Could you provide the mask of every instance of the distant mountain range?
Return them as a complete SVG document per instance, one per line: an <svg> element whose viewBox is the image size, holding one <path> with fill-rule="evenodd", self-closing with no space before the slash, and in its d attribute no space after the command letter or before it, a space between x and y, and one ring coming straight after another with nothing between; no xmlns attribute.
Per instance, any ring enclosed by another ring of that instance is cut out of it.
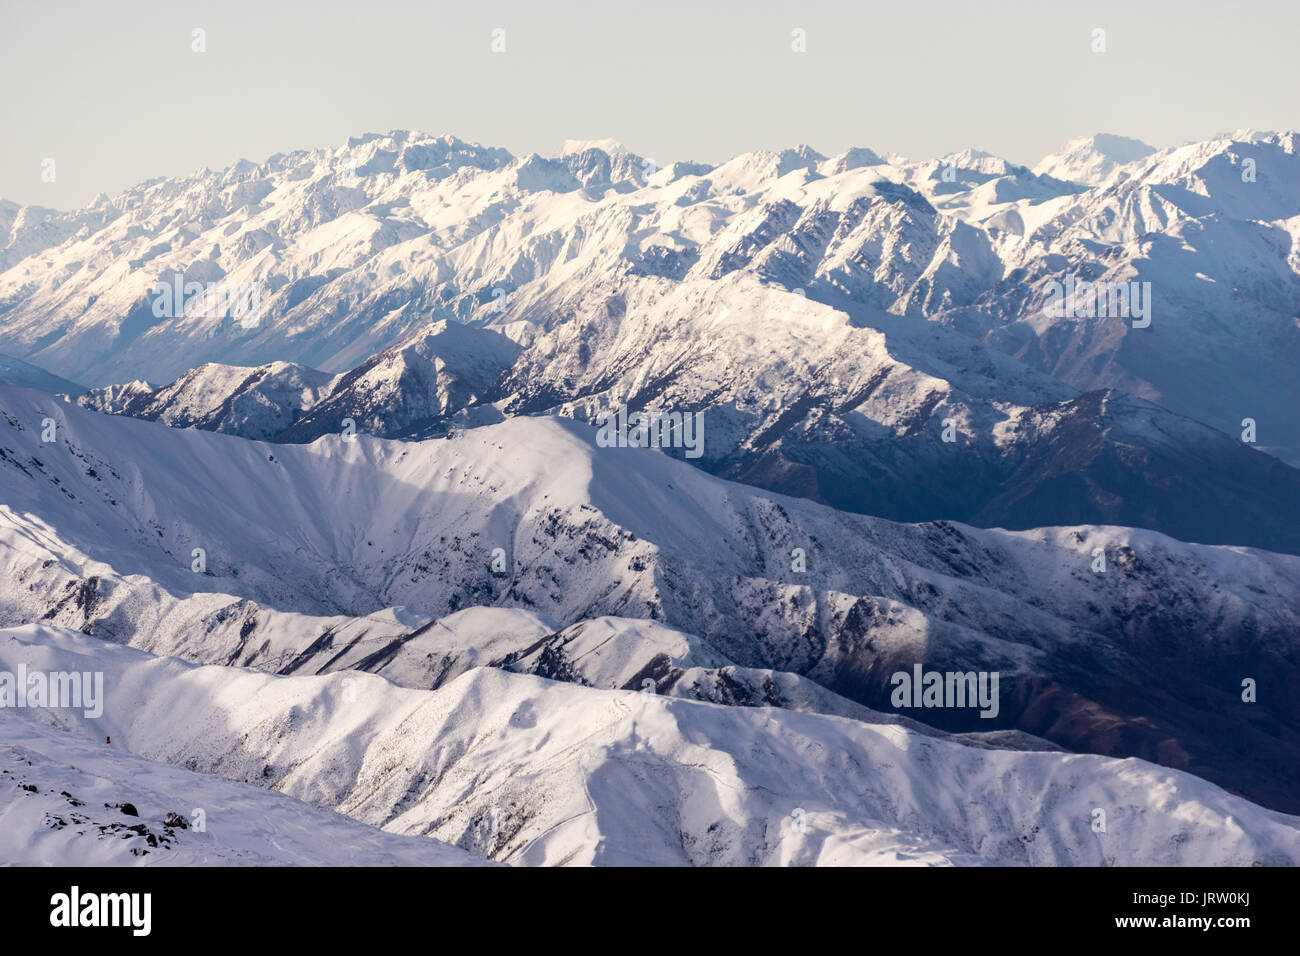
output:
<svg viewBox="0 0 1300 956"><path fill-rule="evenodd" d="M1141 144L1104 136L1073 143L1033 171L974 150L924 162L888 161L863 148L827 159L807 147L745 154L718 166L679 162L662 167L608 143L605 149L580 143L559 157L522 156L445 137L398 132L352 139L339 148L294 152L186 178L155 180L71 214L7 212L6 268L0 275L0 351L93 387L139 379L165 383L206 362L254 366L285 360L333 372L346 371L433 321L444 319L495 327L528 348L537 365L550 351L587 398L654 385L637 361L611 372L600 353L568 349L570 315L590 323L607 307L607 337L625 322L667 337L722 315L787 314L808 325L763 323L735 361L750 363L797 340L832 339L853 328L879 329L890 354L937 347L963 356L958 369L996 368L1004 354L1082 391L1119 388L1236 436L1247 417L1258 422L1258 444L1292 463L1300 457L1300 425L1289 412L1300 398L1294 370L1300 351L1295 303L1300 300L1300 165L1296 134L1244 132L1142 155ZM1045 314L1052 281L1151 282L1150 325ZM171 284L179 273L186 282L260 290L256 328L211 310L157 317L155 283ZM1064 181L1044 171L1094 179L1096 183Z"/></svg>

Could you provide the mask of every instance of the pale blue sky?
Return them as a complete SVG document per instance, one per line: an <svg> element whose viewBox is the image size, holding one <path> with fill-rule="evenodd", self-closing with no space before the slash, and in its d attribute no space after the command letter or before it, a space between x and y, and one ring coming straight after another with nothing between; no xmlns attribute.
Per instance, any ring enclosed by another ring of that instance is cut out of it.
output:
<svg viewBox="0 0 1300 956"><path fill-rule="evenodd" d="M746 150L808 143L829 155L853 144L925 158L972 145L1029 165L1073 136L1112 131L1164 146L1242 127L1285 129L1300 126L1295 43L1300 36L1300 4L1292 0L1198 0L1065 3L1036 0L857 2L538 0L299 2L172 0L154 3L57 0L4 0L0 7L0 52L5 88L0 104L0 197L68 209L150 177L179 175L296 148L337 145L350 135L400 128L445 132L517 152L551 152L566 138L612 137L661 164L677 159L717 161ZM490 52L491 30L505 28L507 53ZM206 29L207 52L191 53L191 30ZM791 52L792 29L807 30L807 53ZM1106 29L1107 52L1091 52L1091 32ZM57 181L40 181L44 158L56 159Z"/></svg>

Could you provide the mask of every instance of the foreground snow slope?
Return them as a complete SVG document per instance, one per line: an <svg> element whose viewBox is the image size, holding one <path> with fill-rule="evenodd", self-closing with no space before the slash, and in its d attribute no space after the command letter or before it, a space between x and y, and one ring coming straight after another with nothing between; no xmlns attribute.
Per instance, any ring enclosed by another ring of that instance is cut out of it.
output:
<svg viewBox="0 0 1300 956"><path fill-rule="evenodd" d="M735 666L796 673L869 708L892 712L890 676L913 667L1001 672L1003 701L996 721L956 709L909 713L948 730L1018 729L1073 749L1139 756L1201 774L1267 805L1292 810L1300 772L1297 644L1300 633L1300 558L1247 550L1186 545L1154 533L1107 527L1054 528L1013 534L948 524L900 525L725 483L650 449L598 449L590 428L562 419L520 418L426 442L324 439L307 446L271 445L96 414L29 392L0 390L0 570L0 622L48 621L158 652L283 669L309 650L299 670L394 663L396 677L433 687L442 668L418 663L429 652L456 672L471 661L502 662L490 645L502 628L467 623L456 653L429 620L480 604L532 611L531 638L601 616L651 619L700 637ZM1241 701L1246 677L1261 684L1256 704ZM57 441L40 442L43 418L56 421ZM193 571L195 547L204 550L205 571ZM496 645L523 651L520 634ZM287 620L286 613L347 620Z"/></svg>
<svg viewBox="0 0 1300 956"><path fill-rule="evenodd" d="M0 632L0 668L103 672L107 699L102 718L86 719L80 710L34 710L29 718L61 725L82 741L100 742L105 734L133 753L273 789L397 833L433 836L509 862L536 864L942 864L1239 865L1300 863L1300 819L1258 808L1196 778L1138 761L1044 752L1006 752L921 736L902 728L776 709L725 707L646 694L597 690L489 669L472 670L434 692L401 689L375 676L278 677L228 667L195 667L51 627L29 626ZM1093 831L1097 809L1105 811L1105 832Z"/></svg>
<svg viewBox="0 0 1300 956"><path fill-rule="evenodd" d="M31 712L0 708L0 865L51 866L188 865L213 866L279 865L408 866L458 866L482 864L482 859L434 840L396 835L267 790L143 758L92 734L73 735L50 725Z"/></svg>

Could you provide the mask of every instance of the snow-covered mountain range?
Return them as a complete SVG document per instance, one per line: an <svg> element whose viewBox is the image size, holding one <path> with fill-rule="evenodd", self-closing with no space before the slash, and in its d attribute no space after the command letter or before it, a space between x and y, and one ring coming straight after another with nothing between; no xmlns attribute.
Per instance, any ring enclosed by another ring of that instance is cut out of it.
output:
<svg viewBox="0 0 1300 956"><path fill-rule="evenodd" d="M993 527L1109 522L1156 529L1186 540L1300 552L1300 529L1274 519L1300 492L1300 473L1255 450L1297 461L1296 389L1299 168L1294 134L1243 134L1118 162L1141 149L1098 136L1063 155L1109 155L1117 164L1096 187L1064 181L970 150L929 162L886 161L865 148L827 159L807 148L745 155L716 167L681 162L662 169L613 145L571 144L558 158L520 157L448 138L398 132L140 187L113 201L111 222L48 246L0 275L0 347L74 378L115 382L82 399L90 407L263 439L308 442L352 419L358 429L389 437L417 437L524 412L589 417L618 403L705 411L709 439L700 465L714 473L851 510L904 520L955 519ZM1049 282L1150 282L1148 327L1124 319L1054 318L1045 309ZM157 317L155 284L174 280L262 290L256 325L197 307L178 317Z"/></svg>
<svg viewBox="0 0 1300 956"><path fill-rule="evenodd" d="M1300 860L1300 658L1300 378L1300 141L1295 133L1240 132L1165 150L1106 134L1075 141L1030 169L972 149L921 162L859 148L828 158L807 147L661 167L611 141L570 142L549 158L401 131L144 184L73 213L0 205L0 674L21 666L104 672L110 690L102 721L52 709L0 710L11 775L0 775L0 861L412 863L786 863L1289 864ZM594 424L618 406L700 415L702 450L607 447ZM924 671L999 675L992 710L898 702L894 677ZM194 792L241 815L211 836L178 825ZM1089 313L1081 282L1114 290L1126 314ZM255 844L265 828L289 834L270 851Z"/></svg>
<svg viewBox="0 0 1300 956"><path fill-rule="evenodd" d="M827 159L808 147L744 154L718 166L676 162L661 167L632 153L580 145L558 157L522 156L445 137L398 131L353 139L337 149L298 151L184 178L152 181L35 230L13 212L8 245L24 256L0 273L0 351L90 385L169 381L206 362L254 366L285 360L332 372L346 371L433 320L490 324L521 343L530 383L562 401L649 388L689 350L720 316L745 317L752 339L735 360L783 372L792 336L809 343L866 327L884 332L869 351L914 365L912 349L962 355L959 370L1002 370L1006 354L1079 390L1118 387L1237 436L1243 417L1258 421L1259 444L1294 462L1300 455L1300 426L1288 412L1300 397L1293 372L1300 348L1295 306L1300 290L1300 165L1296 134L1242 132L1121 161L1141 150L1103 138L1066 148L1066 174L1078 155L1104 155L1117 164L1095 185L1066 182L970 149L924 162L887 161L865 148ZM1150 324L1050 315L1050 283L1064 280L1150 283ZM157 316L155 283L173 284L178 274L188 283L260 290L255 325L194 301L185 315ZM605 311L611 338L625 322L647 333L639 356L569 349L572 323ZM1025 405L1062 396L1020 374L997 398ZM538 366L555 364L554 379L538 381Z"/></svg>
<svg viewBox="0 0 1300 956"><path fill-rule="evenodd" d="M0 468L6 488L0 565L9 584L0 600L0 625L44 621L159 654L298 675L356 667L409 686L433 689L473 666L500 666L595 686L638 688L648 677L659 690L719 703L775 705L850 716L868 707L957 731L1017 730L1075 749L1151 759L1199 774L1271 806L1294 810L1297 710L1285 688L1297 686L1300 557L1184 544L1153 532L1091 526L1010 533L938 523L901 525L725 482L652 449L600 449L590 428L563 418L519 417L424 442L332 437L307 445L278 445L96 414L30 391L0 390ZM890 676L919 664L945 671L999 671L1002 691L996 720L963 710L922 713L892 706ZM1241 702L1245 678L1268 688L1254 705ZM582 658L594 644L616 658L595 669ZM1226 727L1245 749L1222 747ZM55 442L41 442L48 419L55 423Z"/></svg>

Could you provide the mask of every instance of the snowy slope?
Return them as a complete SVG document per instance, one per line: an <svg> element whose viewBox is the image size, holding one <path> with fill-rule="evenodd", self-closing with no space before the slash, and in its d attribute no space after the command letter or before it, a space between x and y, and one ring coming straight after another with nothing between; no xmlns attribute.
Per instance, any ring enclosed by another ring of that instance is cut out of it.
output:
<svg viewBox="0 0 1300 956"><path fill-rule="evenodd" d="M730 665L800 675L859 705L891 712L889 675L918 663L942 669L999 670L1005 688L998 721L943 711L906 714L951 730L1018 729L1075 749L1141 756L1200 773L1273 806L1292 806L1298 714L1286 688L1296 685L1296 635L1300 633L1300 559L1263 552L1182 544L1153 532L1090 526L1009 533L948 524L899 525L723 482L650 449L598 449L591 429L564 419L518 418L423 443L330 437L306 446L273 445L100 415L23 391L0 392L0 466L6 495L0 514L0 565L9 584L0 595L0 621L18 623L45 620L155 652L283 670L302 658L296 673L359 665L426 687L478 663L507 664L605 686L652 666L657 640L634 634L608 672L525 652L546 634L604 616L650 619L700 637ZM518 624L466 619L447 631L429 621L478 604L526 610L536 617ZM742 690L740 700L831 710L788 682L771 700ZM725 700L714 673L674 679L700 683L704 700ZM1221 745L1224 725L1249 739L1249 761ZM1239 689L1245 676L1271 688L1244 712ZM58 442L42 445L38 423L48 415L58 421ZM679 649L654 668L689 669ZM192 549L205 549L206 570L192 571ZM1152 696L1145 674L1161 673L1162 692ZM795 569L795 548L805 551L806 570ZM1105 573L1093 572L1097 552L1107 558Z"/></svg>
<svg viewBox="0 0 1300 956"><path fill-rule="evenodd" d="M519 354L519 346L500 333L444 320L415 332L347 372L336 377L326 395L301 414L275 438L279 441L293 442L310 441L324 434L339 433L348 418L357 430L383 437L405 437L438 427L455 414L485 401Z"/></svg>
<svg viewBox="0 0 1300 956"><path fill-rule="evenodd" d="M0 355L0 385L32 389L56 395L76 396L85 390L76 383L62 378L30 364L8 356Z"/></svg>
<svg viewBox="0 0 1300 956"><path fill-rule="evenodd" d="M0 199L0 269L5 269L29 257L77 236L84 237L101 228L118 215L108 197L100 193L85 209L69 213L38 206L23 206L8 200Z"/></svg>
<svg viewBox="0 0 1300 956"><path fill-rule="evenodd" d="M1300 863L1300 820L1253 806L1191 776L1136 761L1053 753L992 750L914 734L903 728L789 711L723 707L638 693L601 691L493 670L473 670L435 692L405 690L369 675L285 678L220 667L197 668L48 627L0 631L0 667L51 670L102 670L108 692L103 716L91 721L77 711L37 710L31 719L58 724L92 747L106 734L123 750L272 789L399 834L431 836L498 860L528 864L790 864L1275 865ZM1097 808L1106 811L1106 832L1092 830Z"/></svg>
<svg viewBox="0 0 1300 956"><path fill-rule="evenodd" d="M91 390L77 397L77 404L94 410L159 421L176 428L194 427L259 439L274 438L326 394L336 376L289 363L277 362L256 369L207 364L156 390L141 381Z"/></svg>
<svg viewBox="0 0 1300 956"><path fill-rule="evenodd" d="M280 794L136 756L116 741L109 746L93 727L76 736L51 726L31 710L0 709L0 865L45 866L192 865L209 866L290 865L395 866L480 866L484 860L435 840L391 834Z"/></svg>
<svg viewBox="0 0 1300 956"><path fill-rule="evenodd" d="M206 363L160 389L137 382L88 390L76 398L79 405L98 411L163 422L171 426L215 431L261 440L300 442L343 430L343 420L351 417L355 429L385 437L402 437L442 421L478 402L490 391L519 353L518 347L501 333L443 321L419 330L350 371L336 375L281 361L255 368Z"/></svg>
<svg viewBox="0 0 1300 956"><path fill-rule="evenodd" d="M1290 413L1300 398L1294 369L1300 358L1300 332L1294 304L1300 299L1300 141L1295 133L1237 133L1214 140L1167 149L1117 169L1097 187L1072 198L1029 232L1008 258L1008 279L989 290L973 309L958 309L939 320L960 325L1040 369L1081 388L1119 387L1239 436L1244 418L1254 419L1260 426L1259 445L1292 462L1300 460L1300 420ZM1138 329L1121 319L1054 318L1046 312L1048 283L1070 279L1119 283L1149 283L1150 326Z"/></svg>
<svg viewBox="0 0 1300 956"><path fill-rule="evenodd" d="M1027 528L1048 524L1113 523L1153 528L1186 540L1258 546L1300 553L1300 525L1277 521L1300 495L1300 473L1226 435L1122 394L1100 391L1078 395L953 331L925 323L919 332L900 320L877 321L887 332L864 328L862 308L839 296L833 307L765 287L744 276L729 276L706 287L627 282L537 302L537 311L562 317L539 330L503 385L507 413L559 413L587 421L625 401L630 408L705 409L704 468L728 478L858 511L903 520L951 518L988 526Z"/></svg>
<svg viewBox="0 0 1300 956"><path fill-rule="evenodd" d="M1300 557L1299 491L1300 425L1295 367L1300 358L1300 139L1246 130L1158 152L1098 135L1029 170L972 148L921 162L858 148L830 158L808 146L660 167L610 141L569 141L550 158L399 131L144 185L71 214L0 203L0 350L21 357L0 368L0 629L0 670L22 661L109 671L107 724L50 711L0 712L34 791L0 773L1 846L20 860L349 862L354 847L391 862L456 859L430 836L492 858L527 863L1294 863L1300 786ZM706 451L695 467L655 451L597 446L592 419L617 404L703 413ZM1000 674L997 718L965 708L897 708L889 677L915 667ZM1152 325L1048 312L1050 282L1149 282ZM240 827L206 843L165 816L184 794L220 783L254 784L210 797L248 810ZM154 282L259 292L257 321L205 306L157 314ZM80 403L6 384L69 391L25 362L96 386ZM123 831L118 792L135 784L144 832ZM279 846L255 847L264 829L290 834ZM1258 446L1238 440L1247 417L1258 422ZM1111 816L1107 834L1089 828L1097 807Z"/></svg>

